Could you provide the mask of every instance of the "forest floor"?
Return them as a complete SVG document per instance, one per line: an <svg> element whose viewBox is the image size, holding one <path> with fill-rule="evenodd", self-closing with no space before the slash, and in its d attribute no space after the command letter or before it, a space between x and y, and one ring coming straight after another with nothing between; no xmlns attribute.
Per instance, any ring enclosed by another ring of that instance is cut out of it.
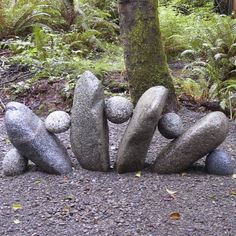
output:
<svg viewBox="0 0 236 236"><path fill-rule="evenodd" d="M16 236L81 235L129 235L192 236L236 236L236 180L231 176L226 177L209 175L204 172L204 159L195 164L192 168L184 173L168 175L160 175L143 170L140 177L133 173L119 175L113 170L107 173L93 172L82 169L73 156L69 142L69 131L59 136L69 151L73 164L73 171L67 176L58 176L46 174L39 171L31 164L29 170L25 174L14 177L6 177L0 174L0 236ZM127 124L115 125L110 123L110 155L112 165L116 158L118 145ZM147 162L153 162L157 154L168 141L156 131L147 156ZM236 121L230 121L230 133L222 146L236 158ZM186 129L206 114L204 113L191 111L181 107L179 114L183 119ZM0 161L11 147L5 131L3 118L0 118ZM175 195L169 191L176 191Z"/></svg>

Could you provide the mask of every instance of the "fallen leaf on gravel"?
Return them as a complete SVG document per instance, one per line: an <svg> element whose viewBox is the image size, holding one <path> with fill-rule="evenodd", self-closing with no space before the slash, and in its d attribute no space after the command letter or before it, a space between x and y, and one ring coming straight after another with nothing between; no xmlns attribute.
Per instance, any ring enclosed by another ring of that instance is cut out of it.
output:
<svg viewBox="0 0 236 236"><path fill-rule="evenodd" d="M69 180L68 176L64 176L64 180L67 181Z"/></svg>
<svg viewBox="0 0 236 236"><path fill-rule="evenodd" d="M177 193L177 191L172 191L167 188L166 189L167 193L171 195L173 195Z"/></svg>
<svg viewBox="0 0 236 236"><path fill-rule="evenodd" d="M217 196L216 195L212 195L208 197L213 201L216 201L217 200Z"/></svg>
<svg viewBox="0 0 236 236"><path fill-rule="evenodd" d="M236 174L233 174L232 177L234 179L236 179Z"/></svg>
<svg viewBox="0 0 236 236"><path fill-rule="evenodd" d="M236 196L236 191L230 191L230 195L232 196Z"/></svg>
<svg viewBox="0 0 236 236"><path fill-rule="evenodd" d="M6 144L11 144L11 142L9 138L6 138L5 141Z"/></svg>
<svg viewBox="0 0 236 236"><path fill-rule="evenodd" d="M64 198L65 202L66 200L69 201L74 199L74 196L72 195L67 195L69 196L65 196Z"/></svg>
<svg viewBox="0 0 236 236"><path fill-rule="evenodd" d="M63 207L63 210L62 210L64 214L69 214L70 212L70 207L68 206Z"/></svg>
<svg viewBox="0 0 236 236"><path fill-rule="evenodd" d="M166 189L167 193L172 197L175 198L176 196L177 191L173 191L168 189L167 187Z"/></svg>
<svg viewBox="0 0 236 236"><path fill-rule="evenodd" d="M140 178L141 176L141 171L137 171L139 172L136 172L135 177L136 177Z"/></svg>
<svg viewBox="0 0 236 236"><path fill-rule="evenodd" d="M21 204L19 203L13 203L12 205L12 209L15 211L23 208Z"/></svg>
<svg viewBox="0 0 236 236"><path fill-rule="evenodd" d="M14 222L16 224L20 224L22 222L18 219L14 219L13 223Z"/></svg>
<svg viewBox="0 0 236 236"><path fill-rule="evenodd" d="M181 216L179 212L174 212L170 214L170 219L173 220L180 220Z"/></svg>
<svg viewBox="0 0 236 236"><path fill-rule="evenodd" d="M40 184L41 182L41 180L39 178L37 181L36 179L34 183L36 184Z"/></svg>

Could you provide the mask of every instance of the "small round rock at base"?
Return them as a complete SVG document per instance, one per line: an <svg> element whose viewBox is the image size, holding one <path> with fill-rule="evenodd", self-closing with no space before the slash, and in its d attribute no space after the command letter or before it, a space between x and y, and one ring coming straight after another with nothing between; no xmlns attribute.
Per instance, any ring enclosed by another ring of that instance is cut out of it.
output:
<svg viewBox="0 0 236 236"><path fill-rule="evenodd" d="M56 111L51 113L47 116L47 117L45 121L45 125L47 130L52 133L61 133L67 131L70 127L71 119L69 114L63 111Z"/></svg>
<svg viewBox="0 0 236 236"><path fill-rule="evenodd" d="M163 115L159 121L158 124L158 128L160 132L165 138L169 139L173 139L178 137L183 134L184 130L182 120L180 116L175 113L168 113L164 115Z"/></svg>
<svg viewBox="0 0 236 236"><path fill-rule="evenodd" d="M3 159L2 164L3 171L4 175L8 176L12 176L19 175L25 172L27 168L28 162L28 160L22 156L21 156L17 150L18 149L13 148L7 153Z"/></svg>
<svg viewBox="0 0 236 236"><path fill-rule="evenodd" d="M231 175L234 173L235 165L235 161L231 156L231 155L224 150L222 149L217 149L207 155L205 163L206 170L209 174L220 175Z"/></svg>
<svg viewBox="0 0 236 236"><path fill-rule="evenodd" d="M107 119L113 123L118 124L120 124L126 122L131 116L133 112L133 104L127 99L123 97L119 96L115 96L111 98L110 98L106 101L105 110Z"/></svg>

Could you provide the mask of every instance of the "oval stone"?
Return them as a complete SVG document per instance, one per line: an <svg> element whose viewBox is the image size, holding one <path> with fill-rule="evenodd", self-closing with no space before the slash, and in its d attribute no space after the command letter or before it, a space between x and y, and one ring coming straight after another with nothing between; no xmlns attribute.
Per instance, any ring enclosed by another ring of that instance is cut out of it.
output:
<svg viewBox="0 0 236 236"><path fill-rule="evenodd" d="M107 120L105 115L105 111L104 90L100 80L98 80L95 75L88 71L86 71L80 78L77 83L75 90L74 95L73 107L71 113L71 124L70 137L72 150L79 162L81 166L85 169L95 171L108 171L110 167L109 152L109 140L108 125Z"/></svg>
<svg viewBox="0 0 236 236"><path fill-rule="evenodd" d="M162 86L157 86L149 89L142 95L137 104L134 111L131 119L119 146L118 152L118 156L116 166L118 173L121 173L137 171L142 169L144 164L148 149L151 141L158 122L163 110L166 100L168 93L168 89Z"/></svg>
<svg viewBox="0 0 236 236"><path fill-rule="evenodd" d="M71 162L66 149L57 137L53 134L48 132L45 127L44 122L27 107L23 104L16 102L11 102L6 105L5 122L7 133L11 142L21 155L27 158L33 162L44 171L48 173L55 174L65 174L69 173L72 169Z"/></svg>
<svg viewBox="0 0 236 236"><path fill-rule="evenodd" d="M179 137L171 142L166 146L163 149L158 156L153 166L153 171L161 174L176 173L186 170L188 168L195 162L207 154L215 149L224 141L227 136L229 129L229 125L228 118L221 112L212 112L201 119L189 129Z"/></svg>

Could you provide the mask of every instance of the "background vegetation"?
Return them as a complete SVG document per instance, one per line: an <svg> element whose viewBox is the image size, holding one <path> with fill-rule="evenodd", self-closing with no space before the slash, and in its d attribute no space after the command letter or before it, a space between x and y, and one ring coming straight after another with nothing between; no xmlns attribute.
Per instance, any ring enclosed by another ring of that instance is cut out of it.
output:
<svg viewBox="0 0 236 236"><path fill-rule="evenodd" d="M40 80L57 81L63 81L63 96L71 97L77 76L87 70L91 70L102 80L108 75L118 74L125 77L123 54L119 39L119 23L116 0L76 0L73 5L71 1L59 0L51 1L41 0L5 0L0 2L0 50L9 50L10 56L2 55L0 61L2 70L7 70L12 65L18 64L26 66L30 69L31 76L22 83L14 83L9 87L3 89L10 89L11 94L18 94L27 93L32 86ZM231 117L235 117L236 109L236 21L229 16L222 16L214 12L214 1L193 0L177 0L167 1L161 0L159 10L162 35L168 60L175 76L174 80L177 91L181 101L189 101L195 104L201 104L212 103L217 104L224 110L229 113ZM116 86L123 86L126 90L126 85L118 83L111 78L110 83L116 83ZM179 63L181 68L185 67L180 71L171 65Z"/></svg>

